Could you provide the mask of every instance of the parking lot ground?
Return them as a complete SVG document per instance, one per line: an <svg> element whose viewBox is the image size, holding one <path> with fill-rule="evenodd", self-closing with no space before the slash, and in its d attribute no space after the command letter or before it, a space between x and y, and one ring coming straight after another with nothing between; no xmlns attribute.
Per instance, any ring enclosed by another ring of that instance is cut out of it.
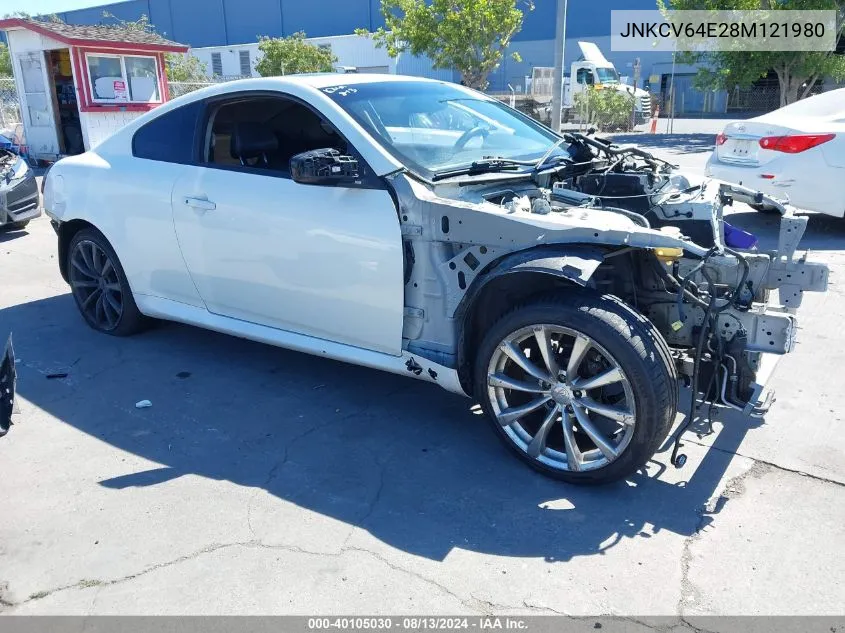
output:
<svg viewBox="0 0 845 633"><path fill-rule="evenodd" d="M780 362L773 383L779 399L762 422L722 416L713 435L684 441L689 461L680 471L668 465L667 449L632 480L600 488L569 487L543 478L512 459L468 401L428 384L176 324L160 324L145 333L125 340L96 334L83 324L57 268L54 233L44 217L24 231L0 236L0 337L14 331L22 411L9 435L0 442L0 611L13 614L380 614L537 613L649 615L732 614L842 614L845 609L845 452L842 445L845 343L845 220L813 215L804 243L832 268L830 291L805 296L798 349ZM704 165L706 140L697 138L639 140L694 172ZM776 238L776 220L736 206L729 220L760 235L765 246ZM134 408L142 398L153 402L147 410Z"/></svg>

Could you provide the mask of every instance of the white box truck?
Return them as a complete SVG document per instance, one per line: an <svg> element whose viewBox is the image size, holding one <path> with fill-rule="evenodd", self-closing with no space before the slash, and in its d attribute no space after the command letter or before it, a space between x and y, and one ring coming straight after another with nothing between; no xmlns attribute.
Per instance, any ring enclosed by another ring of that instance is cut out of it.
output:
<svg viewBox="0 0 845 633"><path fill-rule="evenodd" d="M633 95L635 100L635 124L640 124L651 118L651 96L648 91L622 83L619 73L611 62L606 59L595 43L579 41L578 45L582 54L581 59L572 63L569 74L564 76L562 115L564 123L575 116L575 95L591 86L620 91ZM547 67L535 67L533 71L530 92L536 101L543 103L551 101L554 68Z"/></svg>

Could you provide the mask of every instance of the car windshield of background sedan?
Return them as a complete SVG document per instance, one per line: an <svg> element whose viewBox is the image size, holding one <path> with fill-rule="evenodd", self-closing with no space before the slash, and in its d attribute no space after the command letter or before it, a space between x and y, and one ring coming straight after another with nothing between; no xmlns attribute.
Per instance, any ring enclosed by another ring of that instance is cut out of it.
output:
<svg viewBox="0 0 845 633"><path fill-rule="evenodd" d="M403 164L427 177L489 157L528 161L541 159L559 139L551 131L525 116L496 101L473 95L453 85L419 81L399 82L393 81L328 87L321 89L387 148ZM566 152L563 148L555 152Z"/></svg>

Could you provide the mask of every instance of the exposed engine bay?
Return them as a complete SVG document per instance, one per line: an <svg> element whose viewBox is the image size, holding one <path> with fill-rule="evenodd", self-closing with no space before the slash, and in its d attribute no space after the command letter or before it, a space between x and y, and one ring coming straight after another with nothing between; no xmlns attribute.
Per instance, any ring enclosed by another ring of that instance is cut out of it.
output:
<svg viewBox="0 0 845 633"><path fill-rule="evenodd" d="M585 274L571 276L575 282L621 299L654 322L669 344L679 373L695 393L686 424L690 425L699 396L712 405L733 408L755 417L766 413L774 395L763 388L779 356L793 350L796 332L795 314L804 291L824 291L827 286L828 267L795 255L808 219L794 216L788 204L743 187L710 180L695 185L673 165L635 147L614 145L611 141L581 134L565 134L569 153L527 178L459 181L434 185L432 203L456 199L497 216L503 215L543 230L536 233L532 244L593 243L600 253L595 267ZM471 270L457 268L461 291L473 280L471 276L501 242L507 240L511 249L532 245L531 234L515 227L484 239L468 228L456 235L472 219L463 215L456 228L453 215L443 215L440 239L452 243L442 257L452 270L473 258ZM736 201L776 208L782 216L778 250L762 252L755 236L725 222L723 209ZM770 291L779 290L779 304L770 303ZM677 441L672 462L680 466L685 457L677 455ZM423 343L410 342L421 353ZM415 191L416 197L426 199L425 192ZM490 245L474 251L473 244ZM414 293L406 285L406 299ZM438 204L435 213L445 213ZM425 331L410 336L425 337Z"/></svg>

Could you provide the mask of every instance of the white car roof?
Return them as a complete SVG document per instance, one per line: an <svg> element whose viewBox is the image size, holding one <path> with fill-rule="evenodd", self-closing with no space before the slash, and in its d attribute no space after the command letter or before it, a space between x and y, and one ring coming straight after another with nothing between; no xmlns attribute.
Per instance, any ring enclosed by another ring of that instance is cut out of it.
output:
<svg viewBox="0 0 845 633"><path fill-rule="evenodd" d="M336 85L340 83L353 85L373 83L414 81L432 83L444 83L437 80L415 76L372 73L310 73L312 74L290 75L280 78L296 82L302 82L317 88Z"/></svg>
<svg viewBox="0 0 845 633"><path fill-rule="evenodd" d="M248 78L214 84L169 101L129 123L95 149L100 152L132 153L131 144L132 137L137 129L147 122L171 110L192 102L243 91L281 91L316 106L362 155L377 176L384 175L405 167L344 110L320 89L332 86L347 86L388 82L396 83L409 82L425 83L430 85L447 84L447 82L418 77L384 74L344 73L316 73L274 77ZM487 96L456 84L448 83L448 85L477 99L492 99Z"/></svg>

